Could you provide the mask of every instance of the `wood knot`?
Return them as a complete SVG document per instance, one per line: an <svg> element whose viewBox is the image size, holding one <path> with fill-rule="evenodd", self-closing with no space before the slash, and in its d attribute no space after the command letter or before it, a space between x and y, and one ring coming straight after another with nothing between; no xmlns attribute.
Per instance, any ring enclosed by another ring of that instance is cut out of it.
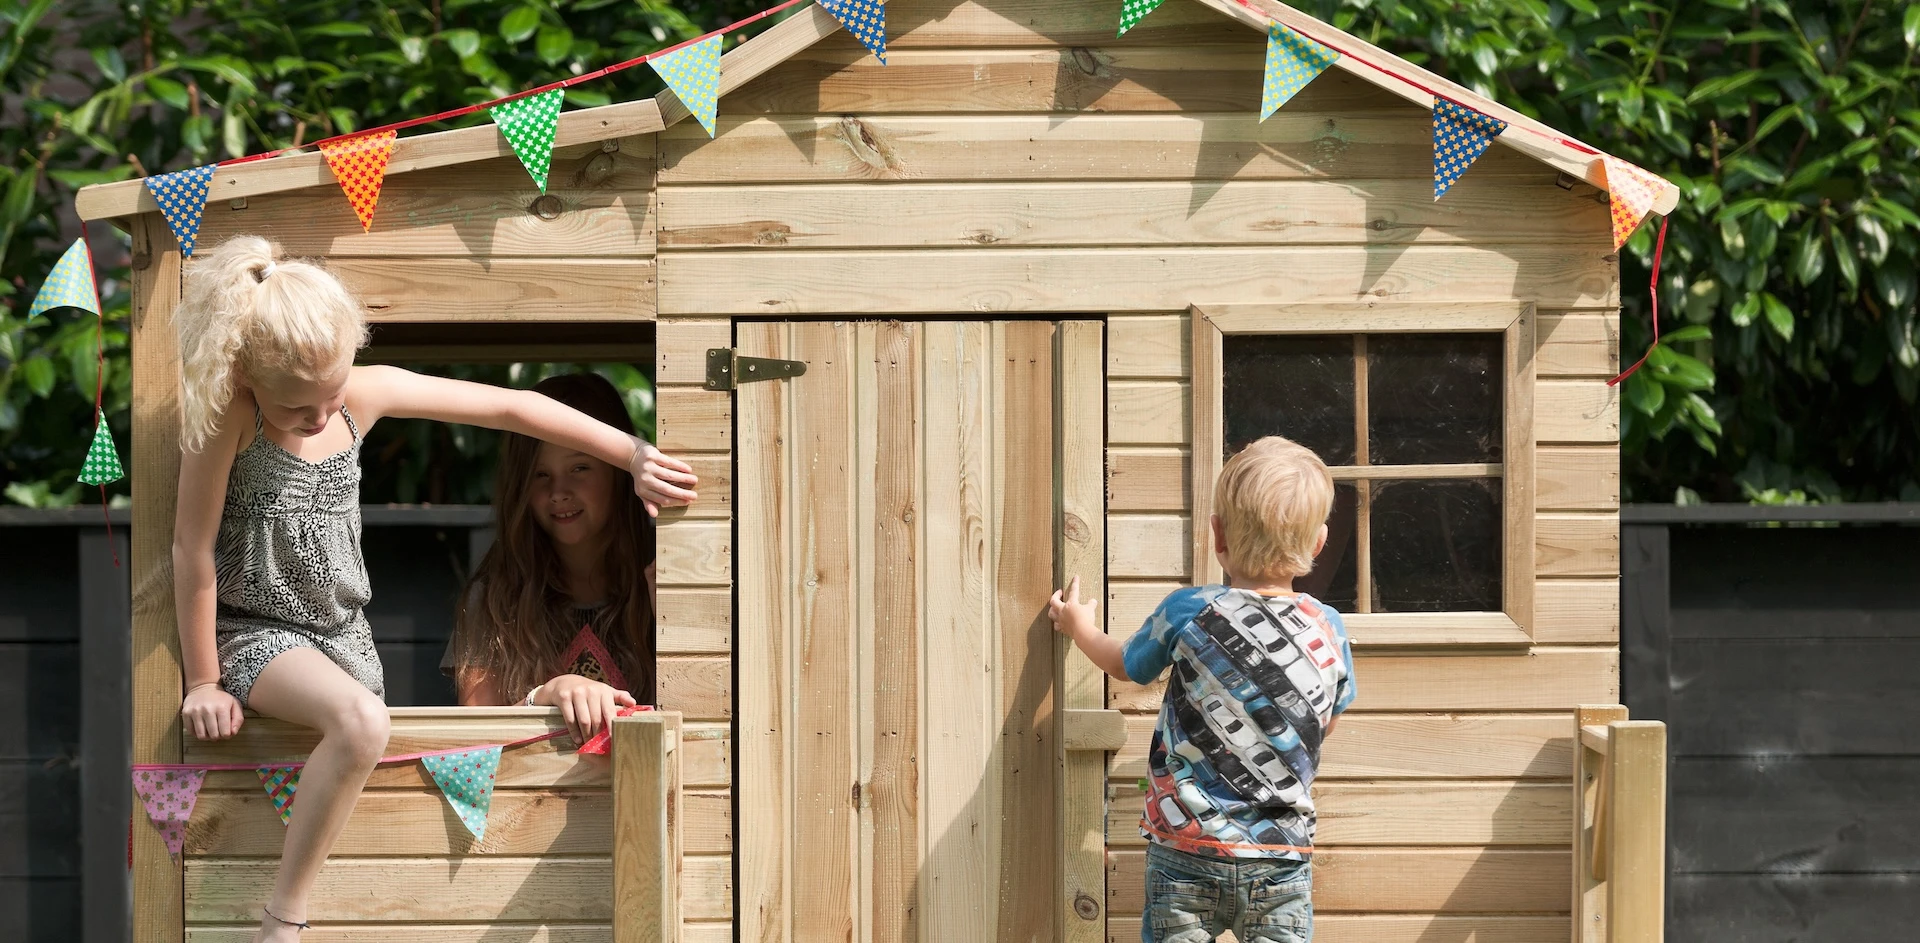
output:
<svg viewBox="0 0 1920 943"><path fill-rule="evenodd" d="M1099 73L1100 65L1099 60L1091 50L1085 47L1076 46L1069 50L1069 58L1073 65L1078 71L1087 76L1095 76Z"/></svg>
<svg viewBox="0 0 1920 943"><path fill-rule="evenodd" d="M1100 915L1100 907L1097 901L1087 894L1083 892L1075 894L1073 905L1075 914L1082 920L1091 921L1098 919Z"/></svg>
<svg viewBox="0 0 1920 943"><path fill-rule="evenodd" d="M1090 529L1081 517L1071 512L1063 513L1063 535L1067 541L1077 544L1084 543L1090 536Z"/></svg>
<svg viewBox="0 0 1920 943"><path fill-rule="evenodd" d="M552 220L558 218L564 209L560 199L555 194L543 194L532 201L528 208L531 213L545 220Z"/></svg>
<svg viewBox="0 0 1920 943"><path fill-rule="evenodd" d="M605 183L614 173L616 162L611 153L603 152L593 156L576 174L576 184L586 187L597 187Z"/></svg>
<svg viewBox="0 0 1920 943"><path fill-rule="evenodd" d="M139 250L132 253L130 264L133 269L143 271L149 268L153 261L151 252L146 250Z"/></svg>

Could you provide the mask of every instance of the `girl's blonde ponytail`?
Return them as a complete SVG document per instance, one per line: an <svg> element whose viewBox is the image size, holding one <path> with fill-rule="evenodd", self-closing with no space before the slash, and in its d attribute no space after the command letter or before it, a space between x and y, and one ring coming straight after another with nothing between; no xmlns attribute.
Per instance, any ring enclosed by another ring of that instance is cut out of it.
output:
<svg viewBox="0 0 1920 943"><path fill-rule="evenodd" d="M235 236L211 251L197 254L188 275L183 302L175 317L182 371L182 447L198 452L214 434L240 379L262 380L287 373L305 380L321 380L351 362L353 353L367 341L363 309L333 276L310 263L280 259L277 247L256 236Z"/></svg>

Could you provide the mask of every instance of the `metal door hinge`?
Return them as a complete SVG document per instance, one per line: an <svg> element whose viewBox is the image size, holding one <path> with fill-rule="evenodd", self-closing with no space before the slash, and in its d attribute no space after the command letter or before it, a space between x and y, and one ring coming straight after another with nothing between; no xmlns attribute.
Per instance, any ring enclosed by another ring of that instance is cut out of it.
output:
<svg viewBox="0 0 1920 943"><path fill-rule="evenodd" d="M806 362L798 361L738 356L732 348L708 349L705 388L711 391L731 390L742 384L767 380L784 379L802 375L806 372Z"/></svg>

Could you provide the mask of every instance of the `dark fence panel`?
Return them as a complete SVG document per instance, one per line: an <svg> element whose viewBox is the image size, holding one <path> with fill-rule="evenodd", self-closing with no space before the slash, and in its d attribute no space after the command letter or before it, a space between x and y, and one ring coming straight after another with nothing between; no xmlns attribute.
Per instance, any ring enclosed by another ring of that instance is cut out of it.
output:
<svg viewBox="0 0 1920 943"><path fill-rule="evenodd" d="M1920 916L1920 687L1920 526L1920 506L1849 506L1845 509L1631 508L1623 513L1623 696L1634 716L1668 722L1670 754L1668 938L1674 940L1780 941L1909 939Z"/></svg>

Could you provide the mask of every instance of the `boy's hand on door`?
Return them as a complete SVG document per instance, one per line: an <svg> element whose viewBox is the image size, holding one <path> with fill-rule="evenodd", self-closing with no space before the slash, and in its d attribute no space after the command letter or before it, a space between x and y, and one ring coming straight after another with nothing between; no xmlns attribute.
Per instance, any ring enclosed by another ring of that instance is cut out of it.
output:
<svg viewBox="0 0 1920 943"><path fill-rule="evenodd" d="M1076 574L1064 590L1057 590L1051 597L1049 603L1049 615L1057 631L1077 641L1098 630L1096 619L1097 609L1095 602L1080 599L1080 580Z"/></svg>

